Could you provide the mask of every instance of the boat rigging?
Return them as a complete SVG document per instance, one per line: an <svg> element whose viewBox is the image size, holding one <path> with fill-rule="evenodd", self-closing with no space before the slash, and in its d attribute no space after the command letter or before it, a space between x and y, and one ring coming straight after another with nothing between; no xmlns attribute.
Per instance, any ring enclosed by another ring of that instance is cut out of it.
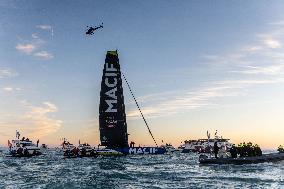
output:
<svg viewBox="0 0 284 189"><path fill-rule="evenodd" d="M133 92L132 91L130 86L124 74L121 72L122 75L124 80L125 80L126 83L133 98L140 113L144 121L151 136L156 146L158 147L158 146L154 137L146 120L137 101L135 97Z"/></svg>

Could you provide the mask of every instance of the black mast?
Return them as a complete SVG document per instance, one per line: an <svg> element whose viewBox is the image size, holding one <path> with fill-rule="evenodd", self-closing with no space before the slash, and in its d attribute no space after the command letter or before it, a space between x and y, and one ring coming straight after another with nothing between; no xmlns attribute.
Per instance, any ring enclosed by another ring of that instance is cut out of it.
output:
<svg viewBox="0 0 284 189"><path fill-rule="evenodd" d="M128 147L128 139L126 119L124 100L122 84L121 74L118 56L117 51L107 51L104 67L101 85L100 99L99 114L99 119L100 135L101 145L106 146L112 148L119 148Z"/></svg>

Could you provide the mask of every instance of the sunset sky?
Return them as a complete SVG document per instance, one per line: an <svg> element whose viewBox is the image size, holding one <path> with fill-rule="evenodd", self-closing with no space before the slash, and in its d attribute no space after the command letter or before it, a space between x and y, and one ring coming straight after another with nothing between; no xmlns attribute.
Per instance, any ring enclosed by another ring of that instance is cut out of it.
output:
<svg viewBox="0 0 284 189"><path fill-rule="evenodd" d="M205 138L207 129L213 134L216 128L224 138L229 138L235 143L244 141L256 143L265 148L275 148L284 141L284 1L228 1L224 0L214 1L146 1L14 1L2 0L0 6L0 144L5 147L8 139L15 137L15 130L19 130L22 135L54 147L60 144L60 139L64 137L76 144L79 139L95 145L99 143L98 115L100 84L106 51L118 49L121 67L129 81L155 137L160 145L162 140L177 146L186 139ZM153 145L153 142L124 82L124 94L126 106L129 137L138 144ZM98 25L104 22L104 28L95 32L93 36L85 36L86 27Z"/></svg>

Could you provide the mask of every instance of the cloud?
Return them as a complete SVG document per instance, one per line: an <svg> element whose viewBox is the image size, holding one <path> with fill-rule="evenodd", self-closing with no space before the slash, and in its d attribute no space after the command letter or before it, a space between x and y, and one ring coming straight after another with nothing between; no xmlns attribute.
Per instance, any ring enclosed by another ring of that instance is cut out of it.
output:
<svg viewBox="0 0 284 189"><path fill-rule="evenodd" d="M273 49L278 48L280 48L282 46L280 42L280 41L277 40L270 37L267 38L263 40L265 41L263 41L266 46Z"/></svg>
<svg viewBox="0 0 284 189"><path fill-rule="evenodd" d="M53 27L50 25L37 25L36 27L40 29L45 30L51 32L51 36L55 35L54 34Z"/></svg>
<svg viewBox="0 0 284 189"><path fill-rule="evenodd" d="M213 54L203 56L207 62L206 66L213 65L215 69L221 70L224 74L219 82L217 77L215 83L210 84L213 86L225 88L218 90L213 90L214 93L208 96L206 95L201 98L197 95L198 98L188 96L188 98L194 99L192 104L196 103L196 108L204 106L207 107L219 105L214 103L216 98L221 98L229 96L242 96L246 95L248 88L261 85L267 87L276 84L284 84L284 55L282 51L282 46L281 42L284 37L284 30L279 26L283 27L282 23L274 24L277 28L265 33L260 33L255 35L255 42L242 45L239 49L227 53ZM181 102L179 106L183 106Z"/></svg>
<svg viewBox="0 0 284 189"><path fill-rule="evenodd" d="M246 44L238 49L228 53L224 54L203 55L203 59L204 57L208 63L213 64L215 68L220 68L224 71L230 73L235 73L235 77L244 77L251 75L265 75L270 76L279 77L279 74L284 74L284 55L282 51L282 44L281 42L284 38L283 20L282 22L269 23L267 24L274 27L271 30L265 33L261 33L255 34L255 43ZM262 78L256 78L259 79L264 79ZM216 66L219 65L219 67Z"/></svg>
<svg viewBox="0 0 284 189"><path fill-rule="evenodd" d="M267 84L271 84L284 83L284 78L275 78L271 79L256 79L252 80L254 79L240 80L231 80L219 82L218 84L227 85L239 86L239 88L243 88L248 87L254 85Z"/></svg>
<svg viewBox="0 0 284 189"><path fill-rule="evenodd" d="M19 40L24 41L22 42L17 44L15 48L19 51L24 53L28 55L30 55L38 49L42 47L46 42L42 39L35 33L32 34L32 39L30 40L24 40L19 37L18 36Z"/></svg>
<svg viewBox="0 0 284 189"><path fill-rule="evenodd" d="M230 98L242 96L247 96L246 88L247 89L256 85L268 85L275 84L284 83L284 77L282 78L260 79L249 79L227 80L219 81L210 83L208 87L203 88L194 90L181 90L169 93L168 92L162 93L153 94L142 97L136 99L143 99L141 108L144 115L148 118L153 118L162 117L185 113L192 110L203 108L214 108L220 106L219 101L220 98ZM140 113L135 106L132 106L130 111L127 112L127 118L131 120L136 119L141 119ZM141 105L141 101L137 102Z"/></svg>
<svg viewBox="0 0 284 189"><path fill-rule="evenodd" d="M151 118L168 116L180 113L184 113L189 110L198 109L196 108L206 107L208 108L217 105L215 101L217 98L238 96L242 93L236 89L242 88L242 85L233 85L229 84L215 83L215 86L211 87L207 87L195 91L189 90L177 91L171 94L166 92L167 95L163 95L159 100L160 93L153 95L152 93L152 97L156 96L154 101L150 100L152 99L145 100L142 109L143 114ZM140 117L140 112L135 109L127 112L127 117L130 119L136 119Z"/></svg>
<svg viewBox="0 0 284 189"><path fill-rule="evenodd" d="M34 33L32 35L33 40L34 39L39 39L39 38L38 34Z"/></svg>
<svg viewBox="0 0 284 189"><path fill-rule="evenodd" d="M251 74L257 74L272 75L276 75L282 73L284 70L284 64L280 64L276 65L260 66L245 66L244 65L243 70L233 71L230 72L236 73Z"/></svg>
<svg viewBox="0 0 284 189"><path fill-rule="evenodd" d="M24 100L20 102L20 106L22 110L17 114L13 113L13 115L4 117L0 116L0 130L4 130L8 133L14 133L15 130L19 130L23 136L34 138L40 138L54 133L60 129L63 123L61 120L54 118L49 114L55 114L58 110L56 105L50 102L44 102L38 106L33 105Z"/></svg>
<svg viewBox="0 0 284 189"><path fill-rule="evenodd" d="M36 45L32 44L17 44L16 47L17 50L26 54L30 54L34 51L36 50Z"/></svg>
<svg viewBox="0 0 284 189"><path fill-rule="evenodd" d="M263 47L260 45L253 45L249 46L245 47L244 46L243 51L251 52L260 51L258 50L263 50Z"/></svg>
<svg viewBox="0 0 284 189"><path fill-rule="evenodd" d="M202 57L207 63L212 64L214 63L214 66L219 65L234 64L238 64L243 63L241 64L247 63L247 60L244 58L248 55L242 52L233 52L235 53L230 53L222 55L211 54L203 55ZM245 50L243 49L247 50L248 47L246 47L242 49Z"/></svg>
<svg viewBox="0 0 284 189"><path fill-rule="evenodd" d="M37 57L43 60L48 60L54 58L54 56L50 53L45 50L42 50L44 45L46 44L46 41L45 41L39 37L38 33L32 33L31 37L32 39L27 42L27 41L22 39L19 37L18 37L20 41L25 41L25 43L18 43L15 48L20 52L24 53L28 55L33 55L31 56ZM39 25L35 27L42 29L43 30L51 31L53 36L53 30L51 26L47 25Z"/></svg>
<svg viewBox="0 0 284 189"><path fill-rule="evenodd" d="M263 52L267 52L273 50L278 49L282 47L282 43L281 42L283 39L284 35L284 31L282 23L278 22L280 23L269 23L269 25L273 25L278 27L273 29L269 32L263 33L259 33L255 35L256 42L253 44L248 45L244 48L242 49L244 53L245 52L254 52L258 53L259 51Z"/></svg>
<svg viewBox="0 0 284 189"><path fill-rule="evenodd" d="M36 27L43 30L51 30L52 28L52 26L50 25L37 25Z"/></svg>
<svg viewBox="0 0 284 189"><path fill-rule="evenodd" d="M23 89L16 87L18 88L8 87L4 87L3 90L7 92L21 91Z"/></svg>
<svg viewBox="0 0 284 189"><path fill-rule="evenodd" d="M13 90L13 88L11 87L6 87L2 89L5 91L10 92L14 91Z"/></svg>
<svg viewBox="0 0 284 189"><path fill-rule="evenodd" d="M17 76L18 74L8 69L1 69L0 67L0 78L7 78Z"/></svg>
<svg viewBox="0 0 284 189"><path fill-rule="evenodd" d="M54 56L50 53L49 53L46 51L41 51L39 52L33 54L33 55L40 58L44 60L48 60L54 58Z"/></svg>
<svg viewBox="0 0 284 189"><path fill-rule="evenodd" d="M48 135L55 132L61 127L62 123L62 122L63 121L48 117L50 113L54 113L58 111L58 109L56 105L50 102L44 102L43 101L42 106L34 106L26 102L22 102L26 107L28 110L21 118L22 122L28 124L29 126L30 127L25 129L34 136L40 137Z"/></svg>
<svg viewBox="0 0 284 189"><path fill-rule="evenodd" d="M280 26L284 25L284 21L282 20L280 21L278 21L269 23L267 24L273 25Z"/></svg>
<svg viewBox="0 0 284 189"><path fill-rule="evenodd" d="M247 95L247 89L251 87L262 85L269 86L275 84L284 84L284 54L278 50L282 48L281 40L284 36L284 31L278 29L268 33L259 34L255 35L256 43L246 44L236 50L223 54L211 54L203 55L206 64L202 65L209 66L214 66L214 70L222 71L223 77L218 82L218 77L206 87L194 91L190 90L177 91L174 93L161 95L159 98L160 94L148 95L144 97L140 97L143 101L142 111L148 118L168 116L183 113L192 110L202 108L210 108L218 106L219 99L223 98L243 96ZM126 113L130 119L135 119L140 118L140 113L134 108ZM151 99L155 99L155 101L151 101ZM232 77L237 79L231 79Z"/></svg>

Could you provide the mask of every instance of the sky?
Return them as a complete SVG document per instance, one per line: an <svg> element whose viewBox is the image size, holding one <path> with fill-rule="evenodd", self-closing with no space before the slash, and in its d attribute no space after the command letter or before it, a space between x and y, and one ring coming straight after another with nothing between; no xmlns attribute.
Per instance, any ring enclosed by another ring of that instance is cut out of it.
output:
<svg viewBox="0 0 284 189"><path fill-rule="evenodd" d="M63 137L76 144L79 140L88 142L93 145L99 144L99 130L98 115L100 86L105 55L108 50L118 50L121 67L131 86L152 131L159 144L163 141L177 146L187 139L206 138L207 129L213 135L216 129L223 138L230 138L232 142L237 143L245 141L259 144L262 148L275 148L284 142L284 22L284 1L245 0L235 1L220 0L216 1L197 1L191 0L167 1L73 1L41 1L33 0L14 1L2 0L0 6L0 145L5 146L8 139L14 138L17 129L22 135L52 146L59 146ZM129 136L129 140L142 145L150 145L154 144L127 88L123 82ZM85 36L86 27L100 24L104 22L104 28L95 32L94 36Z"/></svg>

